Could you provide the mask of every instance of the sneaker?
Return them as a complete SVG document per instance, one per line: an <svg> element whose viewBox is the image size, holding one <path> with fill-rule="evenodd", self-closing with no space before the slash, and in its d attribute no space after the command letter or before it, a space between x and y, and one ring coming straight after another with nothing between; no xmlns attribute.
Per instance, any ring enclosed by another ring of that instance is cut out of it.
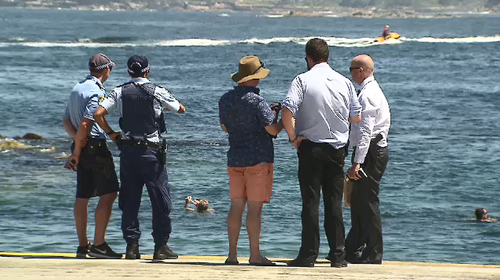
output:
<svg viewBox="0 0 500 280"><path fill-rule="evenodd" d="M125 259L140 259L141 257L139 251L139 244L137 243L133 243L131 244L127 244L126 253Z"/></svg>
<svg viewBox="0 0 500 280"><path fill-rule="evenodd" d="M161 245L155 245L155 251L153 256L153 260L176 259L178 258L178 254L174 253L168 246L167 244L163 244Z"/></svg>
<svg viewBox="0 0 500 280"><path fill-rule="evenodd" d="M115 253L108 245L105 241L104 243L98 246L93 245L91 247L90 245L89 256L96 258L103 259L120 259L122 258L122 254Z"/></svg>
<svg viewBox="0 0 500 280"><path fill-rule="evenodd" d="M89 253L89 247L91 246L89 242L87 245L82 247L83 246L78 246L76 254L76 258L84 259L87 258L87 254Z"/></svg>

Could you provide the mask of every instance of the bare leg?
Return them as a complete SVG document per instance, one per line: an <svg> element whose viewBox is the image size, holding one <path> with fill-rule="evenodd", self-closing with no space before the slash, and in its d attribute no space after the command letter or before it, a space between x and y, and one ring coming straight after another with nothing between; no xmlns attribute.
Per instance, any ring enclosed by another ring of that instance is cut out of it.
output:
<svg viewBox="0 0 500 280"><path fill-rule="evenodd" d="M98 246L105 242L105 235L106 231L110 218L112 210L113 203L117 197L117 193L106 194L101 196L95 212L95 226L94 245Z"/></svg>
<svg viewBox="0 0 500 280"><path fill-rule="evenodd" d="M76 198L74 206L74 215L77 234L79 241L79 246L83 247L87 246L88 242L87 235L87 217L88 205L89 199L83 198Z"/></svg>
<svg viewBox="0 0 500 280"><path fill-rule="evenodd" d="M242 223L242 215L246 205L246 199L242 198L238 199L231 199L231 207L228 216L228 228L229 246L229 250L228 261L233 262L237 262L237 244L239 236Z"/></svg>
<svg viewBox="0 0 500 280"><path fill-rule="evenodd" d="M263 202L259 202L249 201L248 206L247 220L246 225L249 238L250 248L250 257L249 262L262 264L263 263L271 263L268 259L261 255L259 247L261 227L261 221L263 205Z"/></svg>

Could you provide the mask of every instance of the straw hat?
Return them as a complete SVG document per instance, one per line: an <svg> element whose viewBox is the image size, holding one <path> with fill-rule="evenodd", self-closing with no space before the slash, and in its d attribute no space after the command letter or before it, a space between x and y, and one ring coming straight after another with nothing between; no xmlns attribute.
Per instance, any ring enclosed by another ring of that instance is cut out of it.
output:
<svg viewBox="0 0 500 280"><path fill-rule="evenodd" d="M238 72L231 75L232 80L238 83L242 83L251 80L258 79L262 79L266 78L269 74L270 70L264 68L264 63L260 61L257 56L245 56L240 60L239 65Z"/></svg>

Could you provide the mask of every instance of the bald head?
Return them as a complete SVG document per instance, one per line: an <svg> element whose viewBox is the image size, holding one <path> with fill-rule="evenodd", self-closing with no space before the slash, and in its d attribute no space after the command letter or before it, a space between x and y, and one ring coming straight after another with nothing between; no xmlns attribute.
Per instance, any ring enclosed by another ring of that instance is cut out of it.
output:
<svg viewBox="0 0 500 280"><path fill-rule="evenodd" d="M369 74L367 73L373 74L374 68L374 63L371 57L367 55L357 55L352 61L351 65L354 67L362 67L367 74Z"/></svg>
<svg viewBox="0 0 500 280"><path fill-rule="evenodd" d="M358 55L352 60L351 65L351 75L353 79L356 83L360 84L367 78L371 76L373 76L374 68L374 63L371 57L367 55Z"/></svg>

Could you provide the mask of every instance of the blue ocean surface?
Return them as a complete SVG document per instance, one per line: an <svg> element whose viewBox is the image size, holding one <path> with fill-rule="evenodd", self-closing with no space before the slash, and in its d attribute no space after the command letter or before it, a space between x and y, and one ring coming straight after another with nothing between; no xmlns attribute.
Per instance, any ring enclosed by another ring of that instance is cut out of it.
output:
<svg viewBox="0 0 500 280"><path fill-rule="evenodd" d="M270 103L283 100L293 77L306 70L304 44L312 37L322 37L331 45L330 66L347 76L351 58L359 54L370 54L376 63L375 75L387 97L392 111L392 124L389 137L390 161L381 185L380 195L384 238L384 260L430 262L497 264L500 253L500 223L477 223L473 221L474 208L486 207L492 217L500 217L498 170L500 166L499 76L500 70L500 15L467 15L457 18L297 18L293 17L273 18L251 13L181 12L120 12L0 9L0 134L10 139L31 132L45 136L45 141L20 141L27 148L0 148L0 251L27 252L74 252L78 246L73 216L76 174L63 168L71 142L62 125L63 113L72 87L87 74L88 58L98 52L104 52L117 64L105 86L109 90L127 81L126 61L133 54L147 55L151 65L151 80L168 88L187 107L186 115L167 114L168 138L170 145L168 161L169 182L173 199L173 231L168 245L180 255L226 255L228 250L226 219L230 204L226 166L227 136L219 127L217 99L233 86L229 74L236 72L239 59L246 55L258 55L272 72L260 85L262 96ZM292 258L299 252L301 231L301 200L297 177L297 156L284 132L275 141L274 191L271 203L264 207L260 248L267 257ZM140 216L142 232L141 249L142 254L152 254L154 244L151 235L151 209L148 195L144 190ZM121 212L115 204L106 239L116 251L124 251L126 245L121 236L120 223ZM184 212L184 200L187 195L209 200L216 211L207 215ZM373 39L381 34L386 23L403 36L399 42L374 44ZM248 239L243 223L239 244L239 256L249 256ZM98 199L92 199L89 208L89 240L93 238L93 213ZM327 257L328 247L323 231L319 258ZM350 228L350 211L343 208L346 231ZM118 116L114 114L107 119L118 130ZM118 149L110 143L118 171Z"/></svg>

